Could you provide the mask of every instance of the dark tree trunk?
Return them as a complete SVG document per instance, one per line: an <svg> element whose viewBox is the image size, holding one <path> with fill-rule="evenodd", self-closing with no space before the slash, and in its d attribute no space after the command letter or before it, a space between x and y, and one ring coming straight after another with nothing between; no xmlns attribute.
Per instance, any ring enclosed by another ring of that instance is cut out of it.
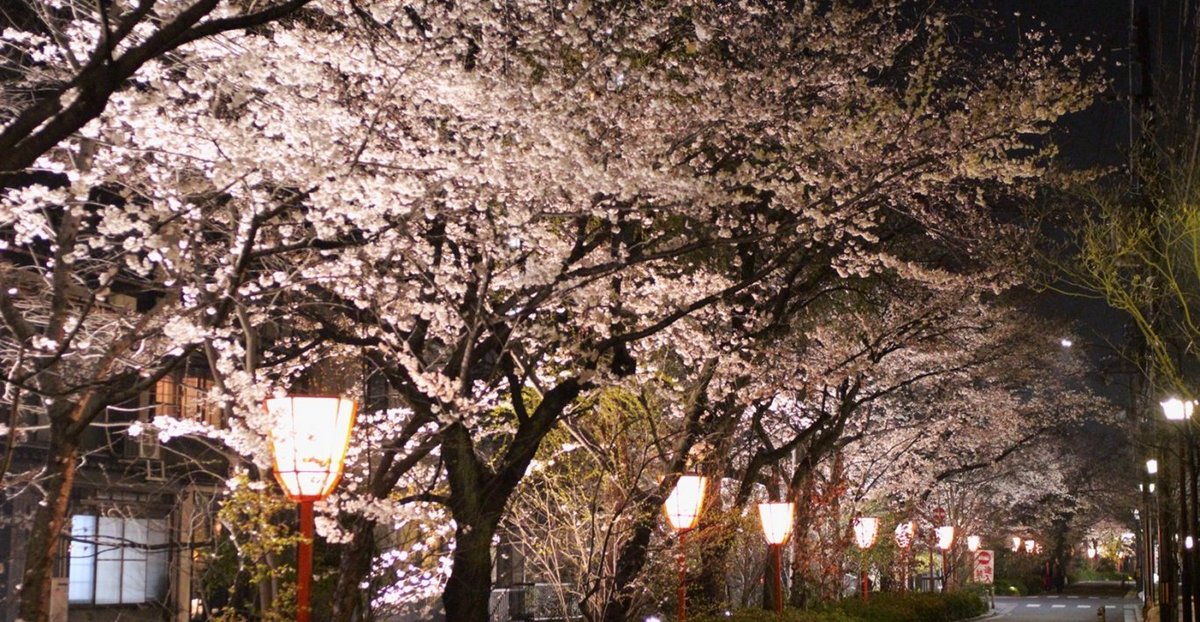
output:
<svg viewBox="0 0 1200 622"><path fill-rule="evenodd" d="M49 614L53 565L57 555L60 535L66 522L68 507L78 456L78 437L69 433L66 425L60 423L52 426L50 448L47 458L44 502L38 507L34 519L34 527L27 547L26 567L23 575L20 595L19 618L28 622L47 622Z"/></svg>
<svg viewBox="0 0 1200 622"><path fill-rule="evenodd" d="M491 573L492 569L491 542L496 526L495 522L485 520L485 524L465 524L460 522L456 534L456 546L452 560L452 570L443 594L443 604L447 620L458 622L487 622L489 618L489 601L491 589Z"/></svg>
<svg viewBox="0 0 1200 622"><path fill-rule="evenodd" d="M362 580L369 575L374 551L374 539L375 521L357 515L353 520L351 541L344 547L341 554L332 605L332 619L336 622L348 622L365 617L359 614L362 593L359 587Z"/></svg>

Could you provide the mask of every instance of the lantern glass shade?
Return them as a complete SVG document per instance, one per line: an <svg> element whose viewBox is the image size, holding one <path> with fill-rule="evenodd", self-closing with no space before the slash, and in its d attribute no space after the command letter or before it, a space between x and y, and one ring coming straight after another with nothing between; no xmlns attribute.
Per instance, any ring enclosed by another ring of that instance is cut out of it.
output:
<svg viewBox="0 0 1200 622"><path fill-rule="evenodd" d="M1036 545L1036 541L1032 539L1028 539L1024 541L1024 546L1026 553L1033 553L1035 549Z"/></svg>
<svg viewBox="0 0 1200 622"><path fill-rule="evenodd" d="M1169 420L1174 420L1179 421L1187 419L1191 417L1195 406L1195 402L1190 400L1181 400L1178 398L1171 398L1160 403L1165 416Z"/></svg>
<svg viewBox="0 0 1200 622"><path fill-rule="evenodd" d="M898 524L894 533L894 538L898 547L902 549L907 549L911 544L915 535L915 524L911 521L905 521Z"/></svg>
<svg viewBox="0 0 1200 622"><path fill-rule="evenodd" d="M1190 550L1194 548L1194 540L1193 536L1187 535L1184 541L1184 545L1187 550Z"/></svg>
<svg viewBox="0 0 1200 622"><path fill-rule="evenodd" d="M681 475L675 487L664 504L664 511L672 527L676 530L688 530L695 527L703 503L707 478L697 475Z"/></svg>
<svg viewBox="0 0 1200 622"><path fill-rule="evenodd" d="M1096 556L1096 547L1088 545L1086 552L1088 559L1094 559Z"/></svg>
<svg viewBox="0 0 1200 622"><path fill-rule="evenodd" d="M880 519L876 517L859 517L854 520L853 526L856 544L861 549L868 549L873 545L876 539L878 531Z"/></svg>
<svg viewBox="0 0 1200 622"><path fill-rule="evenodd" d="M790 502L778 502L776 503L759 503L758 508L765 538L768 544L775 545L783 544L791 533L794 517L794 504Z"/></svg>
<svg viewBox="0 0 1200 622"><path fill-rule="evenodd" d="M937 547L942 550L947 550L953 545L955 534L955 528L952 526L941 526L936 528L937 542Z"/></svg>
<svg viewBox="0 0 1200 622"><path fill-rule="evenodd" d="M298 502L317 501L328 495L340 481L356 413L356 403L352 400L331 396L289 396L265 400L265 407L275 422L269 438L276 478L290 499Z"/></svg>
<svg viewBox="0 0 1200 622"><path fill-rule="evenodd" d="M1155 459L1150 459L1146 461L1146 469L1148 474L1153 475L1157 474L1158 470L1158 461Z"/></svg>
<svg viewBox="0 0 1200 622"><path fill-rule="evenodd" d="M1017 553L1020 549L1022 544L1022 539L1017 536L1013 536L1011 541L1012 543L1012 551Z"/></svg>
<svg viewBox="0 0 1200 622"><path fill-rule="evenodd" d="M969 535L967 538L967 547L970 552L975 552L979 549L980 543L980 537L976 535Z"/></svg>

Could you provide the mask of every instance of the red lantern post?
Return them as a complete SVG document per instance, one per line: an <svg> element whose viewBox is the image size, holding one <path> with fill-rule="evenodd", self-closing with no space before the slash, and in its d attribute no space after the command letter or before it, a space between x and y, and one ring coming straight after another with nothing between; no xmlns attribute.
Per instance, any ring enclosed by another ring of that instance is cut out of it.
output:
<svg viewBox="0 0 1200 622"><path fill-rule="evenodd" d="M265 409L276 420L269 438L275 477L290 499L298 503L301 540L298 546L297 593L297 622L308 622L310 618L310 594L312 577L314 525L313 504L328 495L341 479L350 437L356 414L356 403L352 400L331 396L289 396L265 400Z"/></svg>

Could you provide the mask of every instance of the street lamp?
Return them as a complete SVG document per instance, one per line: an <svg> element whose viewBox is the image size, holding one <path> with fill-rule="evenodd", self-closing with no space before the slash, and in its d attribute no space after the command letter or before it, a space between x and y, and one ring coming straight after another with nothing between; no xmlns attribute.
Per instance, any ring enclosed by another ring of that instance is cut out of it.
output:
<svg viewBox="0 0 1200 622"><path fill-rule="evenodd" d="M297 622L308 622L310 615L310 592L312 576L314 527L313 504L328 495L340 481L357 409L355 401L335 396L285 396L265 400L265 408L274 421L269 438L274 475L290 499L299 504L299 518L301 538L298 548L297 581Z"/></svg>
<svg viewBox="0 0 1200 622"><path fill-rule="evenodd" d="M686 533L695 527L702 508L707 478L699 475L685 474L679 477L675 487L664 504L664 511L670 524L679 534L678 575L679 573L677 621L686 621L686 562L685 553Z"/></svg>
<svg viewBox="0 0 1200 622"><path fill-rule="evenodd" d="M1158 471L1158 461L1155 459L1148 459L1146 462L1146 470L1149 475L1156 475Z"/></svg>
<svg viewBox="0 0 1200 622"><path fill-rule="evenodd" d="M1194 458L1192 454L1190 422L1196 402L1173 397L1160 402L1166 419L1178 422L1183 428L1178 435L1178 475L1179 479L1178 524L1178 533L1180 537L1194 530L1200 509L1196 502L1197 493L1194 474L1189 467ZM1193 603L1196 598L1194 580L1194 561L1190 549L1185 547L1180 553L1180 595L1182 603L1183 622L1193 622Z"/></svg>
<svg viewBox="0 0 1200 622"><path fill-rule="evenodd" d="M1022 543L1022 539L1018 536L1013 536L1011 540L1012 546L1012 552L1016 553L1020 550Z"/></svg>
<svg viewBox="0 0 1200 622"><path fill-rule="evenodd" d="M955 536L955 528L952 526L940 526L936 528L937 542L937 547L941 550L943 571L943 579L942 592L946 591L949 578L949 568L947 564L947 553L953 544Z"/></svg>
<svg viewBox="0 0 1200 622"><path fill-rule="evenodd" d="M1031 554L1035 551L1036 544L1035 540L1031 539L1026 539L1024 542L1024 549L1027 554Z"/></svg>
<svg viewBox="0 0 1200 622"><path fill-rule="evenodd" d="M969 535L967 538L967 547L970 552L974 553L979 549L981 538L977 535Z"/></svg>
<svg viewBox="0 0 1200 622"><path fill-rule="evenodd" d="M863 599L868 600L868 577L866 567L866 552L874 543L877 537L880 519L876 517L856 517L853 526L856 544L862 552L860 560L860 570Z"/></svg>
<svg viewBox="0 0 1200 622"><path fill-rule="evenodd" d="M901 551L901 561L902 571L904 575L902 578L902 591L906 591L909 580L910 569L909 558L909 549L915 537L916 531L916 527L914 522L910 520L901 522L896 526L894 533L894 539L898 547Z"/></svg>
<svg viewBox="0 0 1200 622"><path fill-rule="evenodd" d="M790 534L794 519L794 504L790 502L778 502L776 503L762 503L758 505L759 513L765 538L773 551L774 573L774 601L777 614L783 613L781 548Z"/></svg>

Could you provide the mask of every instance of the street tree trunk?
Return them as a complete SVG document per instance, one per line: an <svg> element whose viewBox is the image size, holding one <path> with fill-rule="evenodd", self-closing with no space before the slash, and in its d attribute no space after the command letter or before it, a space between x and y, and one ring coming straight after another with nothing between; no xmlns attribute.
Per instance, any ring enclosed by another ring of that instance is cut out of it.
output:
<svg viewBox="0 0 1200 622"><path fill-rule="evenodd" d="M78 457L78 435L70 433L69 422L58 421L52 424L50 446L46 464L46 478L44 482L45 498L36 511L33 523L34 527L26 551L26 564L20 591L19 617L26 622L47 622L50 614L51 585L53 565L57 556L59 539L67 518L68 504L75 474Z"/></svg>
<svg viewBox="0 0 1200 622"><path fill-rule="evenodd" d="M359 583L369 575L374 551L374 541L375 521L357 515L353 520L351 541L343 548L339 563L338 574L339 579L336 583L332 605L332 618L337 622L349 622L366 617L360 614L362 599Z"/></svg>

